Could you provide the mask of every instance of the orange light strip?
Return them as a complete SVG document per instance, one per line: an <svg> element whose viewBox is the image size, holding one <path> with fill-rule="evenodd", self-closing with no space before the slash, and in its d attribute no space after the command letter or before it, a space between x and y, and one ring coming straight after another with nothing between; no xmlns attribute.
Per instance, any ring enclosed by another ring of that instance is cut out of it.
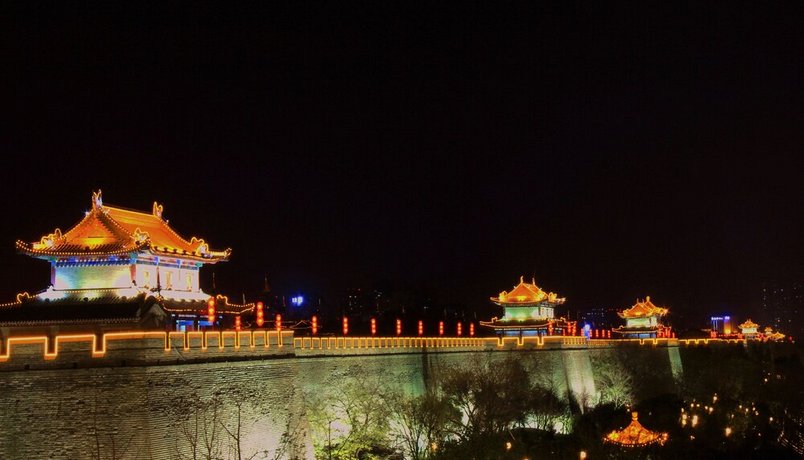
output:
<svg viewBox="0 0 804 460"><path fill-rule="evenodd" d="M271 336L276 340L277 347L282 347L287 336L295 349L316 349L320 350L385 348L406 349L428 347L439 348L472 347L521 348L528 344L537 347L543 347L548 343L556 345L590 345L596 347L632 342L644 346L707 345L711 342L743 343L746 339L685 339L663 338L635 339L615 339L588 341L583 336L548 336L514 337L455 338L451 337L357 337L299 338L293 337L293 331L190 331L186 332L170 331L130 331L126 332L103 333L100 337L94 334L80 334L58 335L53 338L46 336L26 336L6 338L0 362L8 361L12 357L14 348L23 345L42 345L43 359L50 360L57 358L64 343L87 342L92 358L106 357L112 343L128 340L157 339L162 341L166 352L179 347L185 351L199 348L197 344L200 340L200 350L209 350L210 337L214 342L213 347L222 350L229 348L240 349L243 344L250 349L256 349L262 340L261 348L270 348ZM51 339L55 342L51 352L50 343Z"/></svg>

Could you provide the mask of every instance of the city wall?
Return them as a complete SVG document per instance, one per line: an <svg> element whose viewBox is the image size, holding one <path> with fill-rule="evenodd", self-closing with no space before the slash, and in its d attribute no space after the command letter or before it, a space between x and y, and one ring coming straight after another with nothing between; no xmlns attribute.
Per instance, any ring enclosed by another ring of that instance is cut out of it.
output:
<svg viewBox="0 0 804 460"><path fill-rule="evenodd" d="M134 331L97 334L82 334L47 336L8 337L0 343L0 372L7 371L64 368L142 366L240 360L303 357L464 352L469 351L505 351L595 349L629 346L672 348L683 346L708 345L710 341L739 343L741 340L698 339L682 340L666 338L621 340L599 339L589 340L579 336L503 337L294 337L293 331L234 331L188 332ZM681 372L678 350L669 352L674 375Z"/></svg>
<svg viewBox="0 0 804 460"><path fill-rule="evenodd" d="M243 407L243 446L249 454L282 445L290 433L298 437L298 445L277 458L312 458L312 445L323 443L329 426L315 421L315 414L357 386L373 381L408 394L420 394L437 375L452 367L477 364L490 366L514 355L530 370L529 375L546 383L561 397L572 397L581 408L596 405L613 382L632 375L635 401L676 390L686 354L725 347L741 347L740 343L712 340L589 340L579 337L504 338L334 337L294 337L291 331L225 332L205 333L141 332L8 338L2 341L0 371L0 424L8 428L0 431L0 458L70 458L109 457L114 449L126 448L126 458L180 458L188 450L187 427L192 425L199 410L217 399L254 393L253 402ZM220 421L231 428L241 419L234 404L221 405ZM344 429L334 422L332 430ZM208 363L196 365L175 365L185 363ZM693 371L684 377L696 378Z"/></svg>

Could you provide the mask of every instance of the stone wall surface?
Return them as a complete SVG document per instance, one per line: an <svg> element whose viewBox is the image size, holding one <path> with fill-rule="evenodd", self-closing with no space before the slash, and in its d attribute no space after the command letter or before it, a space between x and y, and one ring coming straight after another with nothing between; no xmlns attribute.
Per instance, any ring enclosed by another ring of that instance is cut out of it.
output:
<svg viewBox="0 0 804 460"><path fill-rule="evenodd" d="M29 366L29 370L0 372L0 458L118 458L137 459L192 458L195 451L202 459L209 450L224 458L233 458L238 442L225 431L241 432L239 445L245 458L313 458L313 444L322 442L321 424L310 421L326 405L332 405L358 384L411 395L421 394L440 373L452 366L492 366L510 356L522 361L532 377L551 387L561 397L586 398L583 403L594 405L618 376L656 375L647 380L631 378L637 399L677 388L674 379L689 354L667 351L676 348L634 343L617 346L582 348L573 341L567 349L511 344L501 347L491 344L399 348L387 347L338 348L322 353L295 347L291 335L278 348L275 335L267 348L259 344L235 347L235 336L221 338L224 347L210 340L204 350L197 338L184 338L172 337L170 350L157 338L143 338L147 346L133 346L134 342L109 340L104 358L91 358L93 348L80 341L60 343L59 358L44 360L42 344L16 344L12 354L0 366ZM241 359L245 356L266 359L175 365L165 364L205 359ZM327 428L342 435L346 429L337 416ZM76 369L47 369L50 364L78 363ZM82 367L88 364L111 360L118 367ZM158 361L160 365L132 365Z"/></svg>

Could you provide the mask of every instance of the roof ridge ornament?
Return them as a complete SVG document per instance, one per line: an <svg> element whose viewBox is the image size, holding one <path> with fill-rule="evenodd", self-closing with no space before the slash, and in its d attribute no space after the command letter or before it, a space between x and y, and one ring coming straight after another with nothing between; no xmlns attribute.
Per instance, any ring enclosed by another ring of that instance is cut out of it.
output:
<svg viewBox="0 0 804 460"><path fill-rule="evenodd" d="M191 239L190 244L193 245L197 244L198 245L196 249L196 251L203 255L206 255L209 251L209 247L203 238L198 238L194 236Z"/></svg>
<svg viewBox="0 0 804 460"><path fill-rule="evenodd" d="M150 236L148 232L144 231L142 231L138 226L132 236L132 237L137 245L141 244L150 239Z"/></svg>
<svg viewBox="0 0 804 460"><path fill-rule="evenodd" d="M160 219L162 219L163 209L164 209L163 205L159 204L155 201L154 201L152 210L152 214L156 217Z"/></svg>
<svg viewBox="0 0 804 460"><path fill-rule="evenodd" d="M103 208L102 194L102 190L98 188L98 191L92 193L92 209L94 210Z"/></svg>
<svg viewBox="0 0 804 460"><path fill-rule="evenodd" d="M57 243L61 242L64 238L60 229L56 228L54 232L42 237L38 243L33 243L33 248L38 250L51 248Z"/></svg>

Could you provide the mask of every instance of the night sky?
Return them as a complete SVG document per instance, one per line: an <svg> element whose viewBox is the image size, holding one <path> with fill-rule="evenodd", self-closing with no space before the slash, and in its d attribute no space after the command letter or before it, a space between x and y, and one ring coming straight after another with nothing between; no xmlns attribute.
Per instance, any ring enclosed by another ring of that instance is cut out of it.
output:
<svg viewBox="0 0 804 460"><path fill-rule="evenodd" d="M606 3L489 3L485 6L434 2L299 2L180 6L62 5L3 4L0 38L3 119L0 129L4 181L3 222L0 231L0 294L10 301L16 292L47 287L48 264L14 254L15 239L33 241L57 227L66 230L90 207L91 190L102 188L105 202L149 211L154 200L165 204L165 216L182 235L203 237L215 248L233 247L232 260L215 268L219 288L234 295L256 296L266 273L275 292L316 292L332 300L348 288L429 289L442 301L485 311L489 297L534 274L538 285L567 297L569 309L628 306L645 294L679 313L754 312L763 280L804 278L802 150L804 143L804 38L801 2L790 8L762 4L759 9L685 7L664 3L619 8Z"/></svg>

